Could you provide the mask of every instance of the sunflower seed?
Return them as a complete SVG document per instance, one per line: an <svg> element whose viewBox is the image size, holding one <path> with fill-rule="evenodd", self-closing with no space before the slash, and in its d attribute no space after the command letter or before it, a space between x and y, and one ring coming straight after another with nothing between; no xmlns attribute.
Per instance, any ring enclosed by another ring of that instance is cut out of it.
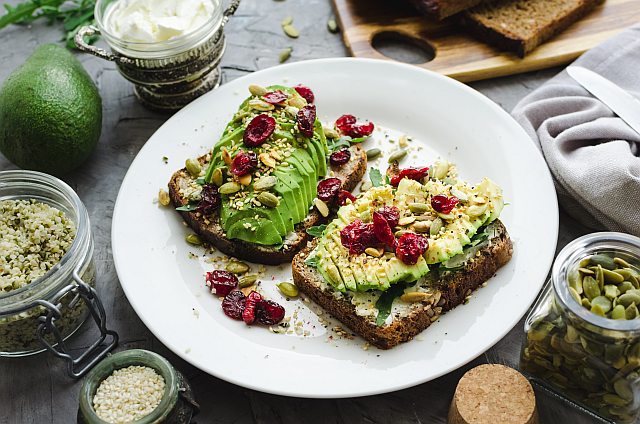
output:
<svg viewBox="0 0 640 424"><path fill-rule="evenodd" d="M378 249L371 247L367 247L364 252L368 255L377 258L379 258L383 256L384 250L382 249Z"/></svg>
<svg viewBox="0 0 640 424"><path fill-rule="evenodd" d="M238 177L238 182L243 186L249 186L252 180L252 178L251 174L248 174Z"/></svg>

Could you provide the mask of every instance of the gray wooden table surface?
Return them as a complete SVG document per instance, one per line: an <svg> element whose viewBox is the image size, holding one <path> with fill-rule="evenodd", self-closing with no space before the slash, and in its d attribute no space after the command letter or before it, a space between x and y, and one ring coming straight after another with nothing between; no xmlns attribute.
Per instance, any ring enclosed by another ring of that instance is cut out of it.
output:
<svg viewBox="0 0 640 424"><path fill-rule="evenodd" d="M406 390L370 397L333 400L300 399L265 394L236 386L203 373L181 360L161 344L137 317L119 285L112 257L110 232L113 207L122 180L130 164L147 139L165 122L167 116L151 112L139 105L134 96L132 86L121 77L112 64L88 55L78 55L98 86L103 100L103 124L101 142L90 160L78 171L64 178L77 192L88 208L95 238L98 275L97 288L106 308L110 325L120 333L121 342L117 349L143 348L153 350L167 357L191 381L202 410L196 421L202 423L444 423L451 398L458 380L467 369L484 362L517 366L520 345L523 337L522 322L490 350L464 367L438 379ZM286 47L294 48L290 61L348 55L339 34L329 34L324 23L333 15L329 0L245 0L227 27L227 51L223 61L223 80L228 81L257 70L277 65L279 51ZM69 379L61 362L48 353L21 359L0 359L0 423L72 423L77 410L80 383ZM8 27L0 32L0 83L28 57L37 45L61 40L60 27L40 23L26 27ZM521 98L559 71L555 69L470 84L509 112ZM542 423L587 423L592 421L559 401L538 391L538 406ZM562 214L558 248L586 231ZM294 41L282 35L280 20L291 15L302 35ZM70 344L76 348L85 347L95 334L92 326L84 326ZM13 165L0 155L0 170L13 169Z"/></svg>

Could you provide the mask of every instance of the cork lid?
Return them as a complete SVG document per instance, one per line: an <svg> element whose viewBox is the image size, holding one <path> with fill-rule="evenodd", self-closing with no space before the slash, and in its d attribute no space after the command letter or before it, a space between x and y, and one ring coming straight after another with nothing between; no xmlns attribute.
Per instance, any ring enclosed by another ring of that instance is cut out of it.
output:
<svg viewBox="0 0 640 424"><path fill-rule="evenodd" d="M522 374L515 370L506 366L494 364L485 364L469 370L458 383L449 412L449 424L537 424L537 417L535 395L529 382Z"/></svg>

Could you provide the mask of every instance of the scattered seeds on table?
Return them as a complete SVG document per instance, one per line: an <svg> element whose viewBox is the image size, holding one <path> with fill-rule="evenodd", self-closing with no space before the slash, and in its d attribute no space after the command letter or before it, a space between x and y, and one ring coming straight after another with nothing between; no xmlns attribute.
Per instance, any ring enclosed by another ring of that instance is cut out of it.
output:
<svg viewBox="0 0 640 424"><path fill-rule="evenodd" d="M283 30L286 35L291 38L298 38L300 34L298 30L291 24L286 24L288 25L283 25Z"/></svg>
<svg viewBox="0 0 640 424"><path fill-rule="evenodd" d="M381 154L381 150L377 148L373 148L366 151L366 155L368 160L372 160L380 156Z"/></svg>
<svg viewBox="0 0 640 424"><path fill-rule="evenodd" d="M202 244L202 240L200 238L197 234L188 234L185 238L185 239L189 244L196 245L200 245Z"/></svg>
<svg viewBox="0 0 640 424"><path fill-rule="evenodd" d="M165 190L164 189L160 189L158 195L158 199L159 203L163 206L167 206L170 204L170 200L169 193Z"/></svg>
<svg viewBox="0 0 640 424"><path fill-rule="evenodd" d="M282 63L286 62L291 56L293 49L291 48L284 48L279 54L279 62Z"/></svg>
<svg viewBox="0 0 640 424"><path fill-rule="evenodd" d="M392 163L396 161L398 162L402 160L403 158L407 156L407 151L404 149L400 149L395 151L389 156L388 163Z"/></svg>
<svg viewBox="0 0 640 424"><path fill-rule="evenodd" d="M327 23L327 28L330 33L337 33L339 32L339 28L337 23L335 19L334 18L330 18Z"/></svg>
<svg viewBox="0 0 640 424"><path fill-rule="evenodd" d="M288 282L282 282L278 284L277 285L277 286L280 292L287 297L296 297L299 293L298 287L293 284Z"/></svg>
<svg viewBox="0 0 640 424"><path fill-rule="evenodd" d="M293 17L291 16L286 16L281 22L281 26L285 26L290 25L293 23Z"/></svg>

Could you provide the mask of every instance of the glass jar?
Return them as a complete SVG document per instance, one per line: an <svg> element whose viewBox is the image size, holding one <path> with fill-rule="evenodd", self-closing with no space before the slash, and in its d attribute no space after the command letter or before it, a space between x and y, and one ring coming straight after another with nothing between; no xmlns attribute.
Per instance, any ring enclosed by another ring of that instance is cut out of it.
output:
<svg viewBox="0 0 640 424"><path fill-rule="evenodd" d="M99 418L93 407L93 398L101 382L108 377L116 370L132 366L145 366L153 369L165 380L165 391L158 406L148 415L130 424L149 424L153 423L176 424L187 424L191 422L191 418L199 412L199 406L193 396L191 386L181 373L174 368L165 358L153 352L139 349L132 349L111 355L99 363L87 376L80 390L78 415L77 422L81 424L106 424L106 422Z"/></svg>
<svg viewBox="0 0 640 424"><path fill-rule="evenodd" d="M620 233L606 232L587 235L573 241L562 250L554 262L551 277L526 320L524 328L526 335L521 354L521 369L537 383L603 419L614 422L634 422L640 413L640 320L631 304L624 304L618 294L638 289L640 257L640 238ZM587 296L587 279L591 279L589 286L598 288L600 296L615 300L609 308L619 305L632 311L635 319L613 319L597 314L611 310L598 306L593 291ZM621 272L626 283L614 283L605 278L606 269L626 270ZM621 290L610 288L613 293L607 292L607 286L615 286ZM629 292L631 298L635 296L639 292Z"/></svg>
<svg viewBox="0 0 640 424"><path fill-rule="evenodd" d="M117 342L117 334L106 329L106 319L104 310L94 290L96 270L93 256L94 246L88 213L78 196L67 184L56 178L40 172L18 170L0 172L0 200L35 200L52 206L63 212L76 225L76 235L68 252L44 275L24 287L0 294L0 356L16 357L34 354L47 350L67 361L70 375L77 378L87 372L89 367L101 359ZM101 337L79 356L71 357L64 342L78 329L91 312L101 331ZM111 342L105 346L100 346L108 337Z"/></svg>
<svg viewBox="0 0 640 424"><path fill-rule="evenodd" d="M157 42L128 42L111 33L105 24L105 13L109 5L119 0L97 0L94 15L97 26L86 26L80 29L75 38L76 44L80 50L104 59L115 62L121 74L135 85L135 93L142 104L154 110L165 111L173 111L181 108L196 98L216 87L220 84L220 62L226 46L223 27L239 6L240 0L233 0L228 8L222 12L220 0L211 0L214 6L214 12L207 22L193 31L169 40ZM109 52L88 44L85 38L101 34L111 49Z"/></svg>

